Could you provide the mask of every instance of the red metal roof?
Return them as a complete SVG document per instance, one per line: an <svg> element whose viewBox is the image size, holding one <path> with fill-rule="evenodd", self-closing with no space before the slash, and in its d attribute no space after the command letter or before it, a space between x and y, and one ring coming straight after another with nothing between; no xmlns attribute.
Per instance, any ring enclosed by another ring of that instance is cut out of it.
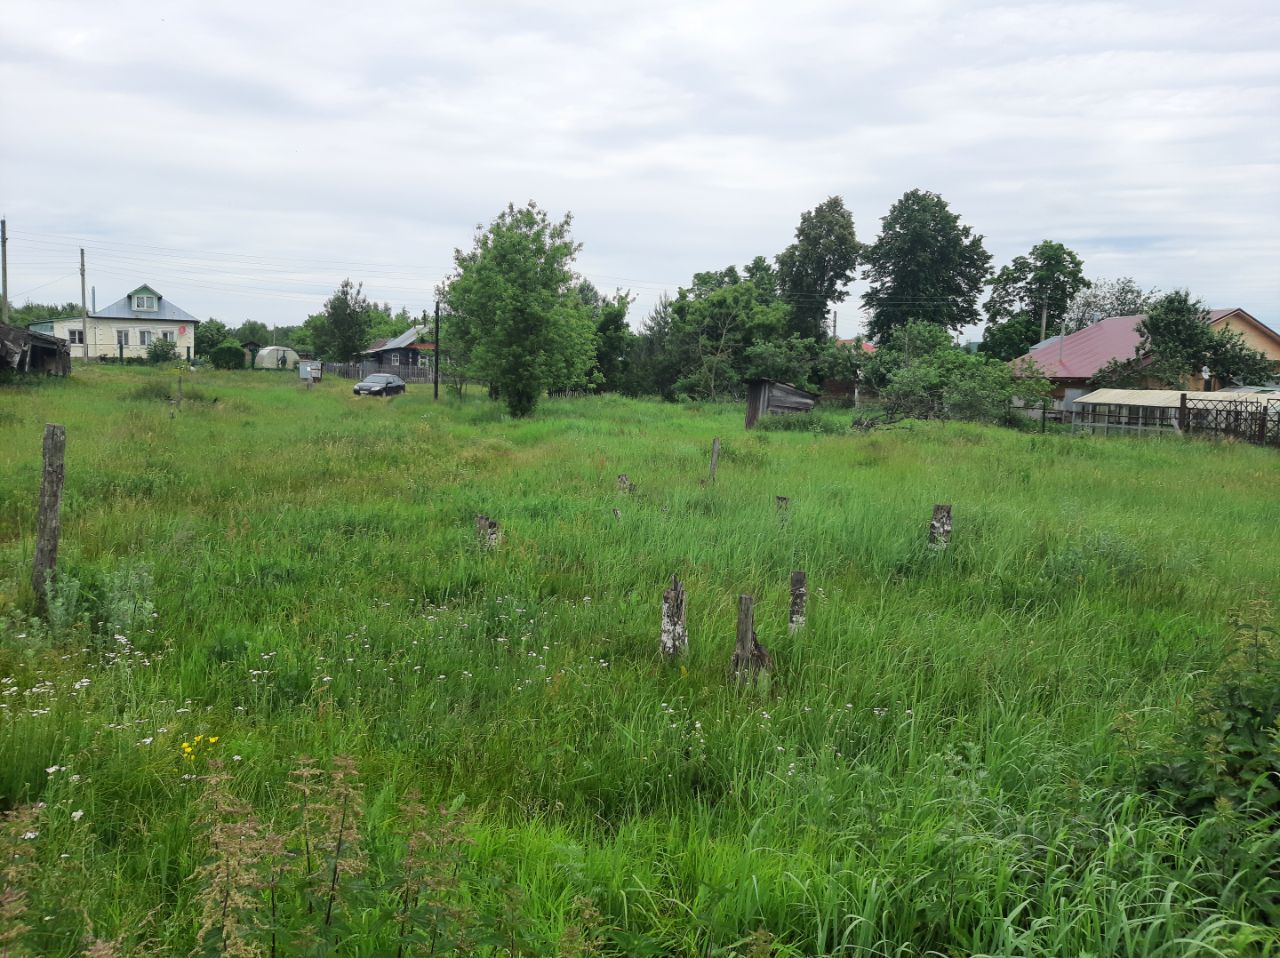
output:
<svg viewBox="0 0 1280 958"><path fill-rule="evenodd" d="M1136 326L1144 317L1140 315L1110 317L1068 335L1059 342L1059 337L1052 338L1032 349L1025 358L1032 359L1048 379L1089 379L1112 359L1127 359L1135 357L1140 338Z"/></svg>
<svg viewBox="0 0 1280 958"><path fill-rule="evenodd" d="M877 350L875 344L865 340L860 343L862 351L869 353L873 353ZM849 346L858 345L858 341L854 338L836 339L840 345L845 345Z"/></svg>

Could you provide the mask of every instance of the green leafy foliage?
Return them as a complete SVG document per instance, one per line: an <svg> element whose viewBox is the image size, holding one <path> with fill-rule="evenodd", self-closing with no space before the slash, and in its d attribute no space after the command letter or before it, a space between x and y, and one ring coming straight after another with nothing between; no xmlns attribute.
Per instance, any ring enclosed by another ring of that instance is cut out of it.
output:
<svg viewBox="0 0 1280 958"><path fill-rule="evenodd" d="M197 356L209 356L215 347L233 337L227 325L219 320L211 318L197 324L195 330L195 352Z"/></svg>
<svg viewBox="0 0 1280 958"><path fill-rule="evenodd" d="M153 339L147 350L147 361L155 365L174 362L177 358L177 348L175 342L161 337Z"/></svg>
<svg viewBox="0 0 1280 958"><path fill-rule="evenodd" d="M331 297L327 300L321 313L309 318L307 325L317 354L322 359L343 362L349 361L368 346L372 308L360 285L345 278Z"/></svg>
<svg viewBox="0 0 1280 958"><path fill-rule="evenodd" d="M915 188L902 196L883 219L880 236L864 251L865 275L872 287L862 297L863 305L873 314L868 327L871 338L879 344L896 328L913 321L930 323L952 331L979 321L977 301L989 273L990 254L983 248L982 237L961 221L941 196Z"/></svg>
<svg viewBox="0 0 1280 958"><path fill-rule="evenodd" d="M1232 638L1222 664L1210 674L1184 718L1172 747L1146 768L1143 780L1148 788L1168 796L1179 812L1193 819L1230 811L1261 819L1280 815L1280 631L1271 622L1270 606L1258 601L1248 611L1232 616Z"/></svg>
<svg viewBox="0 0 1280 958"><path fill-rule="evenodd" d="M1017 256L991 280L991 294L985 308L989 324L984 334L982 350L997 359L1008 361L1023 355L1036 343L1049 334L1063 330L1067 310L1078 293L1090 285L1083 273L1083 263L1077 254L1060 243L1046 240L1036 245L1026 256Z"/></svg>
<svg viewBox="0 0 1280 958"><path fill-rule="evenodd" d="M226 340L213 349L210 354L210 360L217 369L240 369L245 367L245 360L243 347L236 340Z"/></svg>
<svg viewBox="0 0 1280 958"><path fill-rule="evenodd" d="M795 241L777 256L776 282L780 298L791 307L788 331L792 336L821 342L829 336L827 316L831 304L842 302L847 298L847 284L853 279L861 249L856 237L854 222L841 197L833 195L812 210L803 213L795 234Z"/></svg>
<svg viewBox="0 0 1280 958"><path fill-rule="evenodd" d="M504 399L511 416L529 416L547 390L565 391L589 388L597 354L596 316L573 288L572 263L581 246L571 238L571 214L556 222L534 202L518 208L511 204L486 227L478 228L471 251L455 251L455 269L440 293L448 311L446 332L441 334L452 363L490 385L491 391Z"/></svg>

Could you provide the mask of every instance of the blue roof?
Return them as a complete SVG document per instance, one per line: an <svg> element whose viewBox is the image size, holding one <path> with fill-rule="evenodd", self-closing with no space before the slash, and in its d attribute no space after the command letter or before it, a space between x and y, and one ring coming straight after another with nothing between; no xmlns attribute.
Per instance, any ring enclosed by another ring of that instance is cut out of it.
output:
<svg viewBox="0 0 1280 958"><path fill-rule="evenodd" d="M132 291L125 297L108 306L93 313L93 317L135 319L141 321L168 321L192 323L201 322L196 317L171 303L150 286L144 285ZM133 309L134 295L145 292L156 297L157 310L137 310Z"/></svg>
<svg viewBox="0 0 1280 958"><path fill-rule="evenodd" d="M416 340L418 335L427 328L424 326L414 326L405 332L394 338L389 340L381 346L374 349L368 350L368 352L379 352L385 350L404 348L413 344Z"/></svg>

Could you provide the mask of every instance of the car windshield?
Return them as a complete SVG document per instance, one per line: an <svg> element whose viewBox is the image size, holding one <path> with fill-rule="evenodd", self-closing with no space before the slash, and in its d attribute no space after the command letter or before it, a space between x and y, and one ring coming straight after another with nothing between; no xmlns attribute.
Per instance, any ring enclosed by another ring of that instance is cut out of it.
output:
<svg viewBox="0 0 1280 958"><path fill-rule="evenodd" d="M383 384L392 382L394 377L386 374L375 374L367 377L363 382L375 384Z"/></svg>

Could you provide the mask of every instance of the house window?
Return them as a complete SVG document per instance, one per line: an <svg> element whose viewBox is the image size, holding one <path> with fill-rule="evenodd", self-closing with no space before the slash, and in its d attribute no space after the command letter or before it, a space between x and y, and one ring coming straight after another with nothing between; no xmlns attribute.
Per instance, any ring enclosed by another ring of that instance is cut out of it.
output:
<svg viewBox="0 0 1280 958"><path fill-rule="evenodd" d="M149 330L139 330L139 344L143 347L149 347L153 340L153 331Z"/></svg>
<svg viewBox="0 0 1280 958"><path fill-rule="evenodd" d="M141 294L134 296L134 309L141 311L155 311L157 308L155 295L149 295Z"/></svg>
<svg viewBox="0 0 1280 958"><path fill-rule="evenodd" d="M117 330L116 335L117 346L129 346L129 331L125 329Z"/></svg>
<svg viewBox="0 0 1280 958"><path fill-rule="evenodd" d="M399 365L399 354L393 352L390 357L391 365Z"/></svg>
<svg viewBox="0 0 1280 958"><path fill-rule="evenodd" d="M172 330L164 330L161 334L163 340L170 342L176 342L176 333Z"/></svg>
<svg viewBox="0 0 1280 958"><path fill-rule="evenodd" d="M82 329L70 329L68 332L68 342L73 345L84 345L84 335Z"/></svg>

